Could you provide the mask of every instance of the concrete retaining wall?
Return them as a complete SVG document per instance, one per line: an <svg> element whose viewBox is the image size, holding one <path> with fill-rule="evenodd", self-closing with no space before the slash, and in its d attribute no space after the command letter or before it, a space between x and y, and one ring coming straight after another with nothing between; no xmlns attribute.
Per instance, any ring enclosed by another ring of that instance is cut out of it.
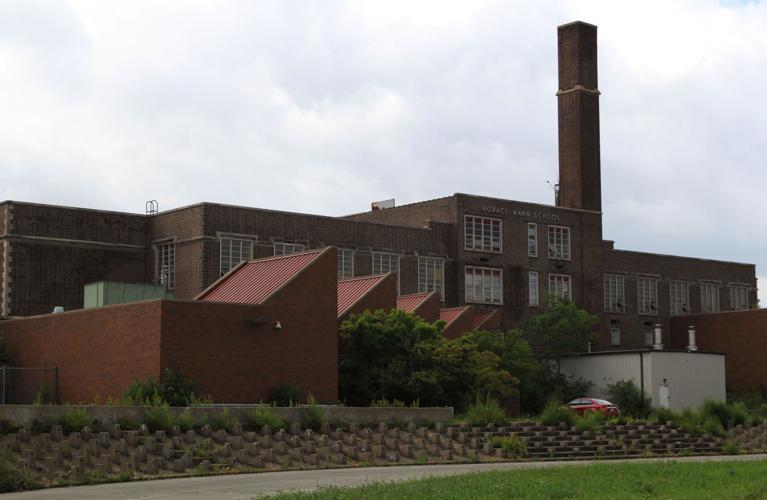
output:
<svg viewBox="0 0 767 500"><path fill-rule="evenodd" d="M42 422L49 418L63 415L75 409L83 409L95 420L104 425L110 425L118 422L121 418L130 417L140 420L149 407L106 406L89 405L85 406L43 405L0 405L0 419L18 427L30 427L35 420ZM452 420L454 412L452 407L442 408L381 408L320 405L329 422L362 423L393 422L407 423L446 422ZM227 410L242 421L246 419L247 412L257 408L267 408L275 415L289 422L297 422L303 405L295 407L272 407L265 405L249 405L237 406L224 406L194 407L188 408L176 407L170 408L170 414L175 415L187 412L193 417L213 414Z"/></svg>

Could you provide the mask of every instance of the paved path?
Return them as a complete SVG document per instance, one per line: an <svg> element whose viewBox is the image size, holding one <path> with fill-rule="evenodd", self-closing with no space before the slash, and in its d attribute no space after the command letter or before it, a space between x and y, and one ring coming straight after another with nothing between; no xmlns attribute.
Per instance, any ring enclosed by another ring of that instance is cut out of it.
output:
<svg viewBox="0 0 767 500"><path fill-rule="evenodd" d="M207 499L238 500L288 490L311 490L326 486L357 486L374 482L385 482L495 470L507 470L581 465L597 462L606 463L601 461L541 462L522 462L375 467L313 470L184 478L59 488L1 495L2 500L21 499L25 500L70 499L90 500L95 499L125 500L130 499L173 500L190 499L198 500ZM757 455L715 456L612 460L607 462L653 462L674 460L679 461L746 461L767 459L767 453Z"/></svg>

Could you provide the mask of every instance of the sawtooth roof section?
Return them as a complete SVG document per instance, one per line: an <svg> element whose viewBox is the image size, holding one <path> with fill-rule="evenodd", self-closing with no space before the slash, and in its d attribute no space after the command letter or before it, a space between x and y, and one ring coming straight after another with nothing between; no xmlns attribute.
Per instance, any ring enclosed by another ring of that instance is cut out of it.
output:
<svg viewBox="0 0 767 500"><path fill-rule="evenodd" d="M445 321L445 329L447 329L449 325L461 316L470 312L471 310L471 306L460 306L458 307L448 308L444 308L440 309L440 320Z"/></svg>
<svg viewBox="0 0 767 500"><path fill-rule="evenodd" d="M473 318L474 330L481 329L483 325L487 324L489 320L498 314L498 310L492 310L485 312L475 312Z"/></svg>
<svg viewBox="0 0 767 500"><path fill-rule="evenodd" d="M337 291L338 297L337 316L340 318L384 280L388 274L376 275L339 280Z"/></svg>
<svg viewBox="0 0 767 500"><path fill-rule="evenodd" d="M397 297L397 301L396 308L408 312L415 312L421 304L426 301L433 292L424 292L415 294L401 295Z"/></svg>
<svg viewBox="0 0 767 500"><path fill-rule="evenodd" d="M285 285L313 263L321 255L329 248L314 250L287 255L242 262L196 297L197 300L216 302L223 302L249 304L262 304Z"/></svg>

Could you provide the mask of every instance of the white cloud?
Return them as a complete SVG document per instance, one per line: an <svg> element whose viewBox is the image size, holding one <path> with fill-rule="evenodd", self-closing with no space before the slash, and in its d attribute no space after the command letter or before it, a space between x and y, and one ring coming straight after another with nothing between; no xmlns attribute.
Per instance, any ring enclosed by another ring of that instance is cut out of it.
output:
<svg viewBox="0 0 767 500"><path fill-rule="evenodd" d="M578 18L599 25L602 150L605 236L622 248L753 262L766 269L762 193L767 181L767 116L759 107L767 79L767 4L684 0L679 2L521 1L272 2L204 1L16 1L0 3L0 109L0 197L141 212L146 199L157 198L163 209L204 200L328 214L363 211L371 201L394 196L402 203L463 192L549 203L553 196L545 181L556 179L556 25Z"/></svg>

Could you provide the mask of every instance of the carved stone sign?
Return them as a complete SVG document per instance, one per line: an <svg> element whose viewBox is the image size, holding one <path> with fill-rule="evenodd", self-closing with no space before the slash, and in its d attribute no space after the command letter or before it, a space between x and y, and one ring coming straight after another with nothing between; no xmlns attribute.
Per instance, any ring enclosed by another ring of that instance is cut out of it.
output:
<svg viewBox="0 0 767 500"><path fill-rule="evenodd" d="M510 214L515 217L520 217L530 219L544 220L554 222L560 221L560 215L552 213L533 210L510 210L505 207L501 207L493 205L483 205L482 210L487 213L503 215L508 215Z"/></svg>

